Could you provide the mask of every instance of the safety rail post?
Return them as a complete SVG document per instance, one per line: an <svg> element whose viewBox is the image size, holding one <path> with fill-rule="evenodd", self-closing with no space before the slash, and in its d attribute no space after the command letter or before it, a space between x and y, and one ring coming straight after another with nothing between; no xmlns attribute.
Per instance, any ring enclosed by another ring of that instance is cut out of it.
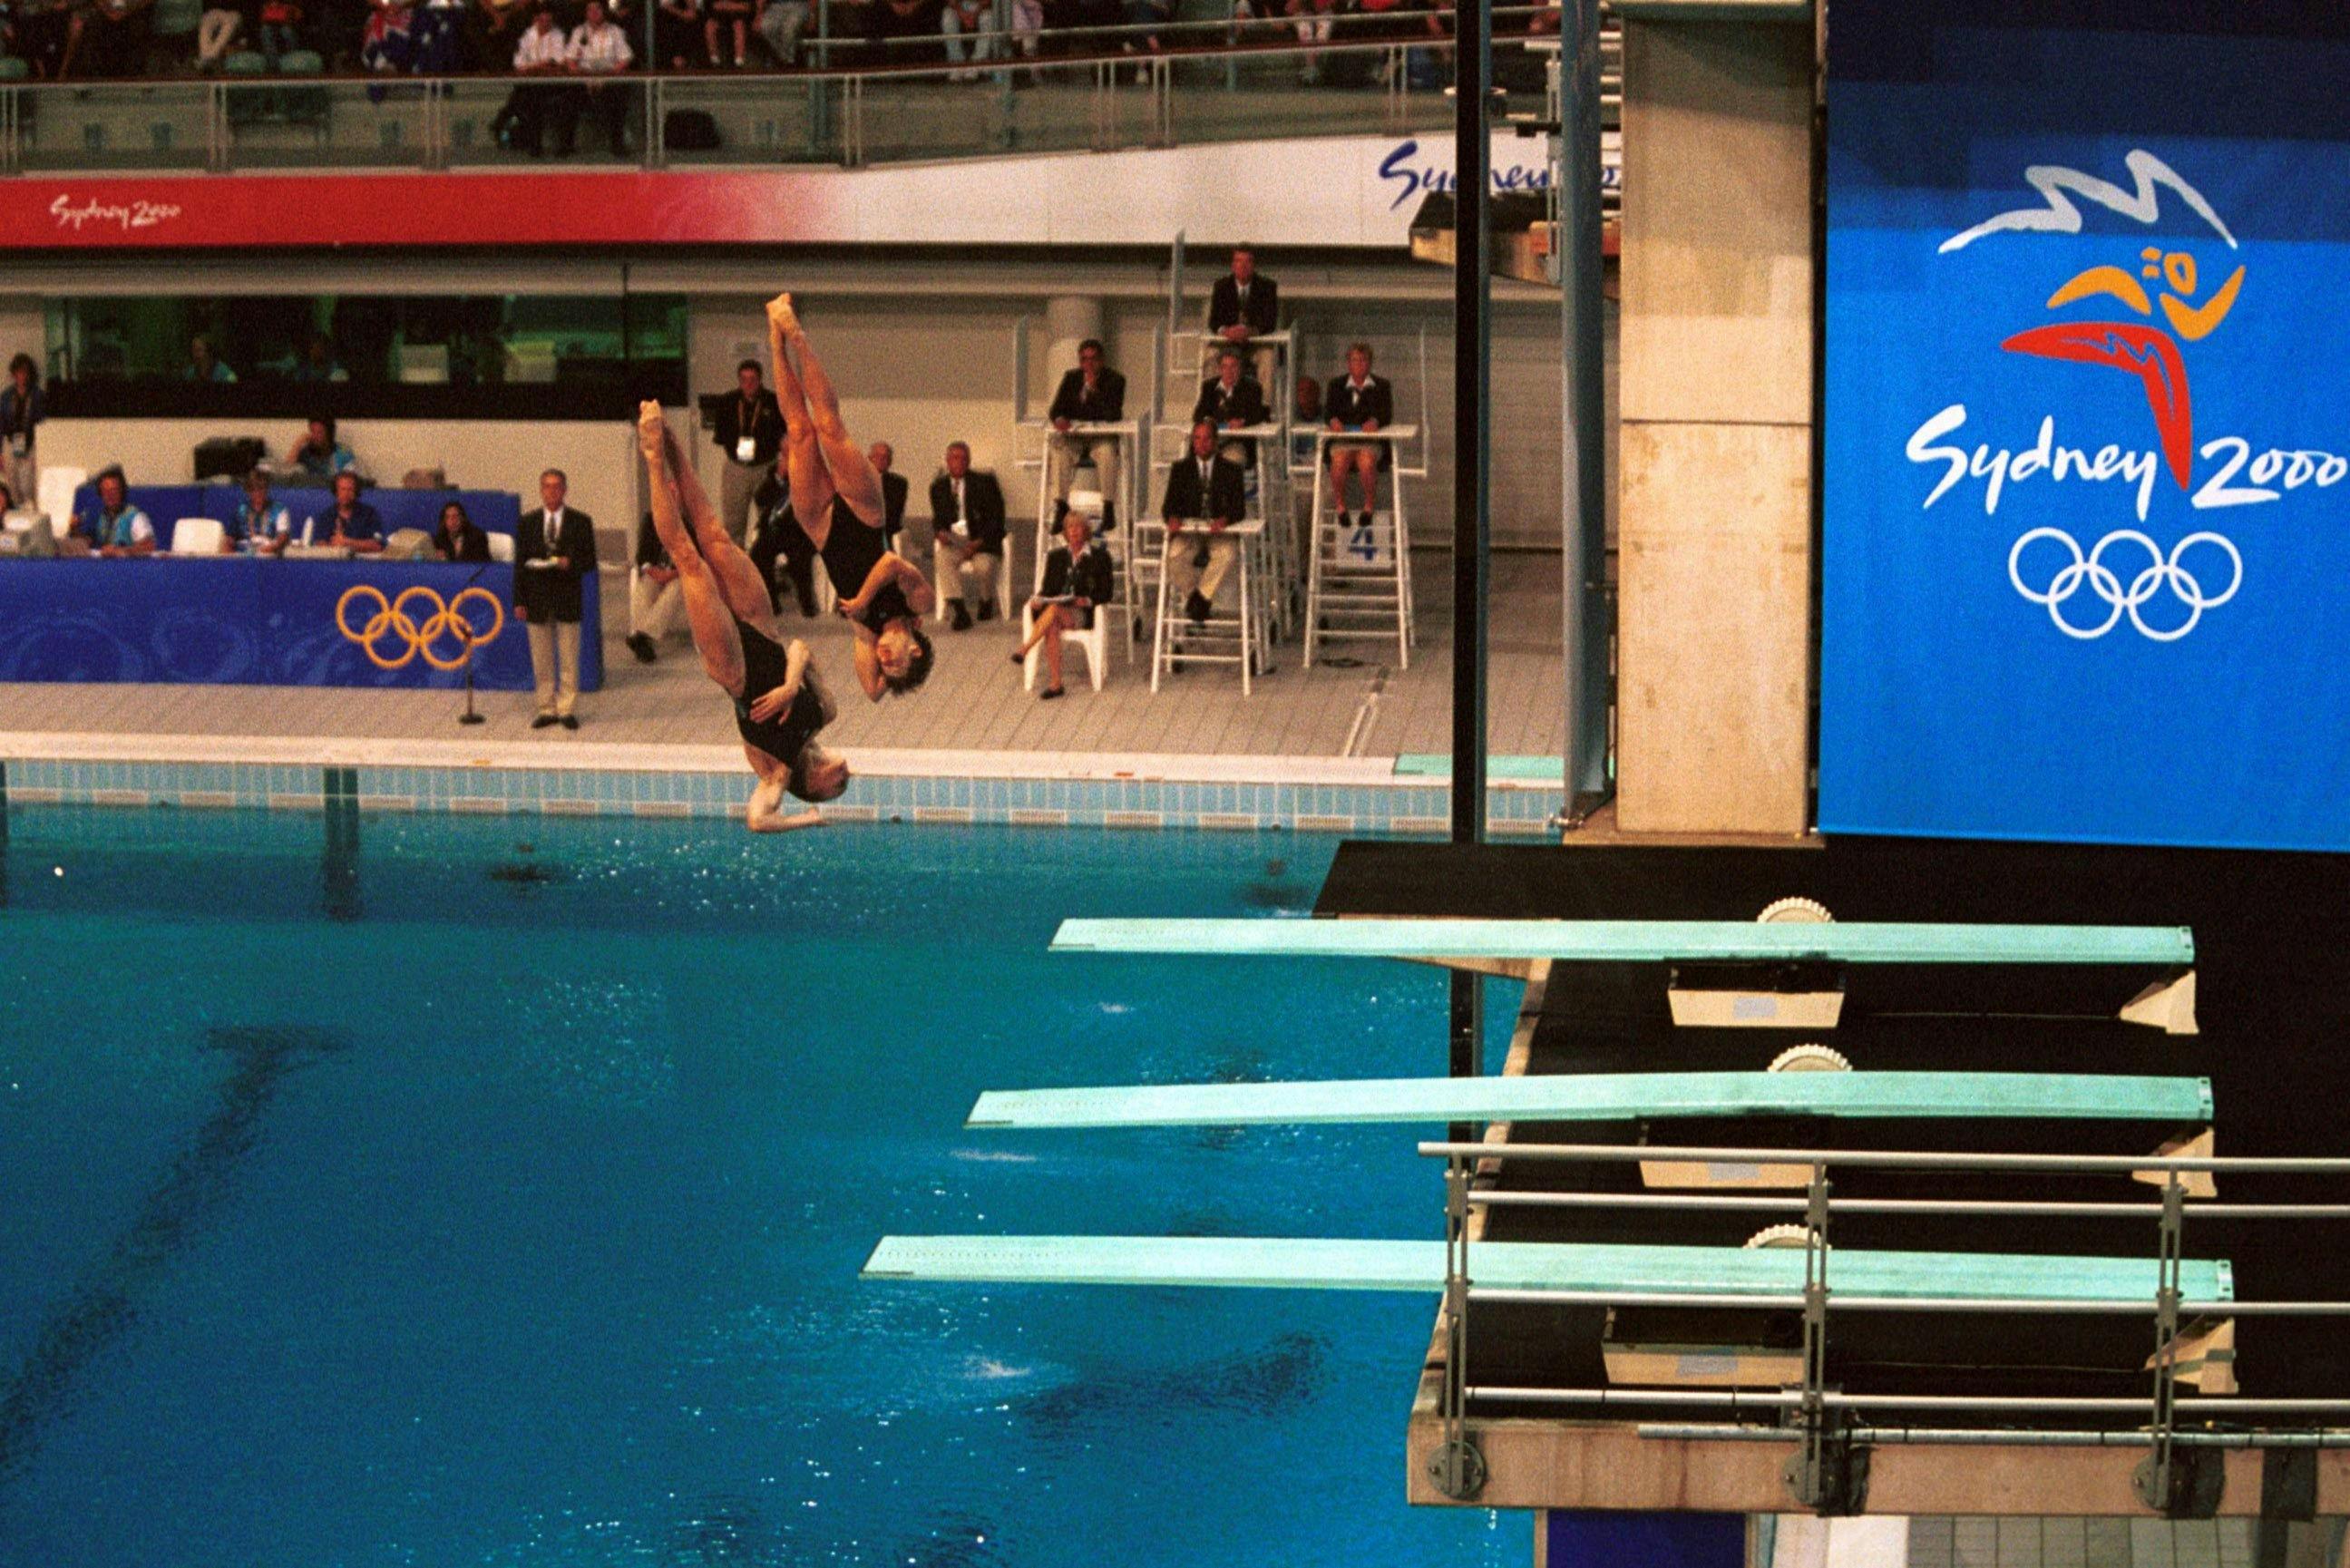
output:
<svg viewBox="0 0 2350 1568"><path fill-rule="evenodd" d="M1783 1470L1790 1495L1800 1504L1824 1515L1855 1511L1858 1505L1859 1456L1834 1432L1827 1402L1826 1372L1827 1316L1830 1295L1828 1230L1831 1186L1825 1159L1812 1164L1804 1219L1804 1279L1803 1296L1803 1379L1796 1416L1802 1427L1801 1448Z"/></svg>
<svg viewBox="0 0 2350 1568"><path fill-rule="evenodd" d="M1487 1475L1484 1457L1466 1431L1465 1413L1468 1382L1469 1235L1470 1169L1465 1156L1449 1159L1446 1173L1446 1275L1443 1309L1446 1345L1444 1378L1440 1397L1441 1438L1428 1464L1428 1478L1442 1495L1456 1501L1472 1501L1482 1490Z"/></svg>
<svg viewBox="0 0 2350 1568"><path fill-rule="evenodd" d="M2158 1245L2158 1283L2155 1304L2155 1352L2151 1361L2154 1381L2150 1429L2152 1449L2133 1473L2133 1487L2148 1506L2167 1515L2178 1515L2192 1489L2191 1462L2178 1451L2175 1442L2178 1399L2174 1378L2180 1316L2185 1192L2178 1171L2169 1172L2164 1189Z"/></svg>

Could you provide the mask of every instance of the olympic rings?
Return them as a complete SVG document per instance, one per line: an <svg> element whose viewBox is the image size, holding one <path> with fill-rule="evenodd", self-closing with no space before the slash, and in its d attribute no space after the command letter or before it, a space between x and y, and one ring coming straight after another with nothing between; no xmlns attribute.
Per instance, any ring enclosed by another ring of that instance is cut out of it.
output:
<svg viewBox="0 0 2350 1568"><path fill-rule="evenodd" d="M2053 623L2069 638L2094 640L2111 631L2126 614L2139 633L2156 642L2177 641L2196 628L2204 611L2228 603L2241 587L2244 573L2241 556L2230 541L2214 532L2196 532L2180 540L2166 556L2150 537L2136 530L2117 530L2104 536L2085 555L2078 542L2063 529L2043 526L2023 534L2012 548L2007 567L2012 586L2026 600L2045 606ZM2019 566L2028 545L2043 539L2060 544L2071 556L2071 562L2056 570L2043 591L2028 587ZM2223 591L2207 593L2199 576L2180 563L2189 551L2199 544L2212 545L2226 553L2232 573ZM2140 607L2165 587L2189 608L2185 622L2169 630L2149 626L2140 615ZM2145 549L2150 563L2132 576L2126 590L2119 575L2103 562L2107 550L2120 543ZM2085 587L2108 607L2106 616L2095 625L2076 625L2066 618L2062 607Z"/></svg>
<svg viewBox="0 0 2350 1568"><path fill-rule="evenodd" d="M389 670L403 668L420 655L433 669L451 672L463 668L474 646L494 640L504 628L504 609L497 596L479 586L467 587L445 603L435 590L421 585L410 586L389 602L380 588L360 583L348 589L338 599L334 613L337 628L344 638L356 644L378 668ZM361 597L371 597L376 607L363 628L355 629L346 616L349 606ZM432 648L437 640L454 636L461 647L456 656L444 659ZM394 659L379 652L377 644L389 635L405 644ZM475 628L483 611L466 612L468 601L477 597L486 607L487 631ZM421 620L408 613L411 602L421 598L431 606Z"/></svg>

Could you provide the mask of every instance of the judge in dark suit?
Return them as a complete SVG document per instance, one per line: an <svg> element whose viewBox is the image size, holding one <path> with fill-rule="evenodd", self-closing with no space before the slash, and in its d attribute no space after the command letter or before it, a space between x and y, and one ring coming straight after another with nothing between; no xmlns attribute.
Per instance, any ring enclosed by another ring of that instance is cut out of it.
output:
<svg viewBox="0 0 2350 1568"><path fill-rule="evenodd" d="M798 521L792 502L785 461L779 461L754 494L754 511L757 520L746 552L768 589L772 605L779 610L782 603L776 588L776 567L780 559L804 618L818 615L814 574L817 547Z"/></svg>
<svg viewBox="0 0 2350 1568"><path fill-rule="evenodd" d="M1171 465L1160 509L1167 527L1165 569L1170 588L1184 595L1185 613L1195 625L1206 621L1215 597L1236 556L1236 543L1224 531L1243 519L1245 509L1243 477L1240 465L1217 452L1217 429L1204 419L1193 425L1190 455Z"/></svg>
<svg viewBox="0 0 2350 1568"><path fill-rule="evenodd" d="M1251 339L1279 330L1278 288L1272 277L1257 275L1252 248L1243 244L1232 251L1231 273L1213 285L1207 330L1235 347L1247 348ZM1260 383L1270 386L1274 383L1274 350L1268 345L1253 348L1254 372Z"/></svg>
<svg viewBox="0 0 2350 1568"><path fill-rule="evenodd" d="M1240 350L1228 347L1218 350L1217 375L1203 382L1191 415L1195 421L1207 421L1224 431L1270 422L1272 417L1260 382L1243 374ZM1224 455L1245 467L1254 461L1254 442L1225 436L1221 446Z"/></svg>
<svg viewBox="0 0 2350 1568"><path fill-rule="evenodd" d="M515 581L517 614L526 622L536 686L537 710L531 725L535 730L556 723L574 731L579 726L576 713L583 608L582 579L597 567L592 518L567 504L567 481L561 470L549 469L540 476L541 508L523 514L516 529Z"/></svg>
<svg viewBox="0 0 2350 1568"><path fill-rule="evenodd" d="M1104 531L1115 526L1115 504L1118 488L1119 440L1105 434L1069 433L1076 424L1121 422L1126 379L1120 373L1107 367L1104 348L1098 339L1087 338L1078 346L1078 367L1066 373L1047 412L1054 431L1047 449L1053 498L1065 503L1071 492L1074 469L1090 459L1104 499Z"/></svg>
<svg viewBox="0 0 2350 1568"><path fill-rule="evenodd" d="M954 597L951 628L959 631L996 616L996 582L1003 563L1006 505L994 475L972 470L968 444L957 441L947 449L944 472L932 482L931 498L934 534L934 587L941 596Z"/></svg>
<svg viewBox="0 0 2350 1568"><path fill-rule="evenodd" d="M1330 431L1377 431L1395 422L1391 384L1371 372L1372 353L1368 344L1357 342L1347 349L1347 376L1332 381L1325 395L1325 410ZM1376 475L1388 462L1388 443L1373 441L1331 441L1328 446L1331 493L1343 523L1346 510L1346 475L1351 471L1359 476L1366 525L1376 508Z"/></svg>
<svg viewBox="0 0 2350 1568"><path fill-rule="evenodd" d="M713 441L723 453L720 514L723 526L739 546L746 540L755 494L775 463L786 434L785 424L775 394L764 387L761 368L756 360L744 359L738 368L738 387L717 405L712 422Z"/></svg>

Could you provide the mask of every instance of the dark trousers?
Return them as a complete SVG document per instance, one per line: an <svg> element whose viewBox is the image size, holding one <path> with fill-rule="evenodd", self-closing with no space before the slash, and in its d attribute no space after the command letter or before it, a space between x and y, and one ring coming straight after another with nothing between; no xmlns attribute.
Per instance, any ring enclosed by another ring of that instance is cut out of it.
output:
<svg viewBox="0 0 2350 1568"><path fill-rule="evenodd" d="M555 131L557 155L567 155L573 151L577 124L583 116L604 130L611 153L617 157L626 155L625 120L631 96L617 86L550 88L547 118Z"/></svg>
<svg viewBox="0 0 2350 1568"><path fill-rule="evenodd" d="M813 617L816 612L813 570L817 553L814 541L787 512L771 512L762 520L747 552L773 596L776 582L775 566L781 558L804 616Z"/></svg>

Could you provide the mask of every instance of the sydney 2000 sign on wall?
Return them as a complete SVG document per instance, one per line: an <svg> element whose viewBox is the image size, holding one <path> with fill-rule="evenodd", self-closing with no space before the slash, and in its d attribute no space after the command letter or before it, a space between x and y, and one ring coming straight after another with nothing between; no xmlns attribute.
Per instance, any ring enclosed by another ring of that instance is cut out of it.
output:
<svg viewBox="0 0 2350 1568"><path fill-rule="evenodd" d="M2350 43L2233 33L2221 7L2200 32L2027 30L1986 6L1848 0L1832 24L1820 818L1830 830L2267 846L2350 847L2350 120L2334 96L2350 75Z"/></svg>

